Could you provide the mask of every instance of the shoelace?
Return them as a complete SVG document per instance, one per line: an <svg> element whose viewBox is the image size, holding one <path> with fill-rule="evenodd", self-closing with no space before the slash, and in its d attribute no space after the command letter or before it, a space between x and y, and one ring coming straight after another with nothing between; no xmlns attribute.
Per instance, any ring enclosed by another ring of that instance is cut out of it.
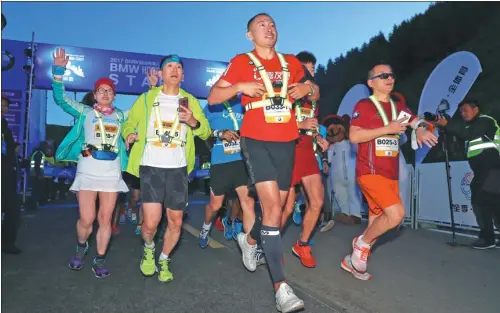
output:
<svg viewBox="0 0 500 313"><path fill-rule="evenodd" d="M200 235L200 237L204 239L208 236L209 230L207 230L203 228L202 229Z"/></svg>
<svg viewBox="0 0 500 313"><path fill-rule="evenodd" d="M253 245L255 246L250 246L250 258L252 259L256 259L257 247L257 245Z"/></svg>
<svg viewBox="0 0 500 313"><path fill-rule="evenodd" d="M145 261L148 257L149 250L150 251L154 250L151 248L146 248L145 250L144 248L143 255L143 259L145 259ZM155 254L153 253L152 253L153 255Z"/></svg>
<svg viewBox="0 0 500 313"><path fill-rule="evenodd" d="M171 261L170 259L165 259L167 260L162 260L158 261L159 267L160 265L160 270L168 270L168 267Z"/></svg>
<svg viewBox="0 0 500 313"><path fill-rule="evenodd" d="M284 290L287 294L288 295L293 295L294 293L291 287L287 284L286 286L285 284Z"/></svg>
<svg viewBox="0 0 500 313"><path fill-rule="evenodd" d="M105 263L106 263L104 259L94 259L94 265L99 268L101 268L105 267Z"/></svg>
<svg viewBox="0 0 500 313"><path fill-rule="evenodd" d="M366 262L368 257L370 253L370 249L365 247L361 247L357 245L355 245L355 249L361 252L360 260L364 262Z"/></svg>
<svg viewBox="0 0 500 313"><path fill-rule="evenodd" d="M76 256L81 257L83 257L85 254L87 247L82 247L78 245L77 244L76 252Z"/></svg>

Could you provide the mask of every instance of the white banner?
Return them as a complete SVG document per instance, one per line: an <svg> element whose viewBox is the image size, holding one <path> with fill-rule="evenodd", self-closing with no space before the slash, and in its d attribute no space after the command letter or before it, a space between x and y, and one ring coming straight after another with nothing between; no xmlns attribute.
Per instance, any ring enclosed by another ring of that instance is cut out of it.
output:
<svg viewBox="0 0 500 313"><path fill-rule="evenodd" d="M451 224L447 180L445 163L433 163L429 164L421 164L417 165L417 174L419 175L418 198L418 220L422 220L439 223ZM460 162L450 162L450 168L452 199L455 223L458 226L469 227L477 227L476 219L471 206L471 191L470 184L474 175L466 161Z"/></svg>
<svg viewBox="0 0 500 313"><path fill-rule="evenodd" d="M418 115L423 116L424 112L429 112L434 114L439 110L438 107L442 105L450 107L446 112L451 117L455 112L459 103L463 100L478 76L482 71L481 65L477 57L472 53L465 51L453 53L437 65L425 83L420 99L418 111ZM426 145L416 151L416 164L420 164L430 150Z"/></svg>
<svg viewBox="0 0 500 313"><path fill-rule="evenodd" d="M367 98L371 95L369 90L367 86L363 84L357 84L350 89L346 94L342 100L338 110L337 114L341 116L345 114L351 116L353 112L354 106L362 99Z"/></svg>

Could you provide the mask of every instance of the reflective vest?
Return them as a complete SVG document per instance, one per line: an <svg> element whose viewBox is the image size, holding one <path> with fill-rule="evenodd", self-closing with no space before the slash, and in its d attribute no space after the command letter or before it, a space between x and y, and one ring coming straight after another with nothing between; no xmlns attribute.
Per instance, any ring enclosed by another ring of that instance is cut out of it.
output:
<svg viewBox="0 0 500 313"><path fill-rule="evenodd" d="M46 158L45 154L42 151L38 150L33 153L30 160L30 176L36 176L35 167L35 155L36 157L37 153L41 153L42 155L41 161L40 164L40 170L43 174L44 169L44 165Z"/></svg>
<svg viewBox="0 0 500 313"><path fill-rule="evenodd" d="M488 138L484 135L478 138L472 140L467 143L467 158L471 158L476 156L480 154L484 149L492 149L490 148L497 149L500 153L500 128L496 120L490 116L481 114L478 118L488 118L492 120L495 124L496 130L494 138Z"/></svg>

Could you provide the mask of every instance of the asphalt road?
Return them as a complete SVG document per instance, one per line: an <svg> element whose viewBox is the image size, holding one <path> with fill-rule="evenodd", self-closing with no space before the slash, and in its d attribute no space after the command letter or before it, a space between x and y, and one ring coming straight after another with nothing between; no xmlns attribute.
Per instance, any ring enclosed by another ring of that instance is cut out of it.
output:
<svg viewBox="0 0 500 313"><path fill-rule="evenodd" d="M142 252L140 238L133 234L133 225L122 225L120 234L113 238L107 257L112 276L102 280L94 277L90 265L95 252L95 241L91 240L91 247L86 266L79 273L69 270L67 263L75 247L75 223L77 216L76 208L53 208L41 209L34 214L24 215L18 243L25 253L17 256L2 255L2 312L66 312L191 312L259 312L276 312L273 292L266 266L261 266L252 274L244 268L236 241L226 241L214 227L211 234L217 248L199 249L196 236L203 219L203 197L194 196L189 208L189 217L180 242L173 254L171 267L175 277L173 282L161 283L154 277L145 279L140 272L139 265ZM291 252L291 248L301 229L291 224L284 234L285 271L291 285L306 304L305 312L321 313L338 312L418 313L422 312L467 313L478 311L484 313L498 313L500 306L498 294L500 277L500 249L477 251L465 247L453 248L446 245L449 236L428 231L404 229L392 232L383 238L371 256L369 266L373 279L367 282L357 280L339 268L340 261L349 251L352 238L361 231L361 226L336 225L331 232L315 234L313 251L319 265L314 269L305 269Z"/></svg>

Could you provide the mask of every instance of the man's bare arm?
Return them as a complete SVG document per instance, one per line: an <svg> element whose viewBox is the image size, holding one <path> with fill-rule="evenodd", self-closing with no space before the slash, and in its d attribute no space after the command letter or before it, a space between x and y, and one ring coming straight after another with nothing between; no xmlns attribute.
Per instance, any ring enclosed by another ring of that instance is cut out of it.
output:
<svg viewBox="0 0 500 313"><path fill-rule="evenodd" d="M311 85L313 89L313 91L312 95L307 98L310 101L316 101L320 99L320 90L318 85L313 82L312 82L308 80L308 81L305 82L305 84Z"/></svg>
<svg viewBox="0 0 500 313"><path fill-rule="evenodd" d="M240 92L238 84L233 85L223 79L219 79L215 85L211 89L208 96L207 100L209 105L214 105L222 103L232 98Z"/></svg>

